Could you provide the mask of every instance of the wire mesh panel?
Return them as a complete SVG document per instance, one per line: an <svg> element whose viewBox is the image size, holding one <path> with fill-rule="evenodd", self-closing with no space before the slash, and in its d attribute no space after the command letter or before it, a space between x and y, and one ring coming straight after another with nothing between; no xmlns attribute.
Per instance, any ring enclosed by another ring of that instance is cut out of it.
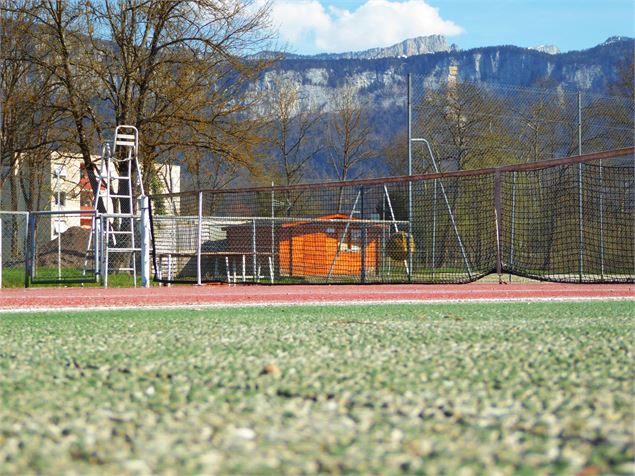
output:
<svg viewBox="0 0 635 476"><path fill-rule="evenodd" d="M414 281L446 283L473 281L491 272L495 267L495 229L493 176L485 175L472 177L442 177L432 180L422 180L413 184L414 191L413 210L413 235L417 248L414 265Z"/></svg>
<svg viewBox="0 0 635 476"><path fill-rule="evenodd" d="M635 278L634 261L635 191L632 149L622 149L612 161L609 153L494 169L297 186L184 193L177 196L156 196L151 201L180 202L182 214L153 214L155 275L162 282L352 283L463 283L473 281L498 270L541 280L569 282L632 282Z"/></svg>
<svg viewBox="0 0 635 476"><path fill-rule="evenodd" d="M67 212L32 212L29 216L28 242L29 252L28 260L29 276L31 283L38 284L68 282L84 282L96 280L94 247L96 242L94 232L89 225L82 224L87 218L90 222L93 213L89 211L73 211Z"/></svg>
<svg viewBox="0 0 635 476"><path fill-rule="evenodd" d="M580 128L580 147L582 152L591 152L603 150L612 150L632 146L634 139L633 135L635 114L633 101L627 97L604 96L581 93L579 114Z"/></svg>
<svg viewBox="0 0 635 476"><path fill-rule="evenodd" d="M583 192L580 198L581 234L581 256L580 265L582 280L595 282L610 281L627 281L632 276L635 265L635 246L633 238L635 231L635 170L631 167L619 167L605 166L601 164L583 164L579 171Z"/></svg>
<svg viewBox="0 0 635 476"><path fill-rule="evenodd" d="M512 180L512 184L504 187L503 203L511 203L511 192L514 196L513 221L505 219L505 229L513 230L513 241L504 240L504 248L509 254L505 267L516 274L552 280L571 280L579 276L579 267L580 245L578 167L572 165L518 174ZM504 207L505 216L512 210L508 207ZM505 175L505 181L509 182L509 177Z"/></svg>
<svg viewBox="0 0 635 476"><path fill-rule="evenodd" d="M138 285L141 269L143 238L142 220L141 215L99 213L95 229L86 252L85 267L83 274L87 276L92 273L100 277L102 285L106 287L114 281L119 285ZM94 262L96 268L90 268Z"/></svg>
<svg viewBox="0 0 635 476"><path fill-rule="evenodd" d="M340 186L317 187L302 189L273 189L253 191L210 191L179 195L180 202L192 204L187 211L197 210L196 215L153 215L154 254L156 274L159 280L174 282L223 281L238 282L383 282L394 272L403 274L403 267L387 265L386 248L391 231L407 231L404 214L403 196L399 198L400 218L389 212L390 194L385 187L352 187L344 184ZM390 269L385 277L382 269Z"/></svg>
<svg viewBox="0 0 635 476"><path fill-rule="evenodd" d="M29 214L25 212L0 212L0 287L20 287L25 285L25 265L27 240L28 218Z"/></svg>
<svg viewBox="0 0 635 476"><path fill-rule="evenodd" d="M634 145L633 126L634 102L625 97L609 97L557 88L546 89L496 84L466 82L451 74L446 81L432 84L424 76L412 75L410 79L411 138L425 138L430 141L441 171L476 169L504 163L508 164L532 162L577 154L613 150ZM413 146L413 164L414 173L425 173L434 171L426 148Z"/></svg>
<svg viewBox="0 0 635 476"><path fill-rule="evenodd" d="M504 174L502 191L504 240L502 254L505 269L511 273L537 279L562 282L632 282L635 275L634 238L635 220L634 170L632 165L606 166L601 163L568 165L521 173L515 172Z"/></svg>

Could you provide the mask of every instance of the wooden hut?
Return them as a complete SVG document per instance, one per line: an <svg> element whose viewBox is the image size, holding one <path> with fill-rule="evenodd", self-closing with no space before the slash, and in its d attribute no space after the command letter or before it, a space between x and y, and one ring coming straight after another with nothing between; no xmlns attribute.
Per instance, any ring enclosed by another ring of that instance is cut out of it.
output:
<svg viewBox="0 0 635 476"><path fill-rule="evenodd" d="M367 223L356 223L357 220L342 214L335 214L320 217L316 220L309 220L282 224L277 228L278 271L281 276L327 277L330 271L331 276L361 276L362 270L366 273L374 272L378 268L381 231L380 226L374 226ZM350 222L347 230L345 226Z"/></svg>
<svg viewBox="0 0 635 476"><path fill-rule="evenodd" d="M274 239L274 263L277 275L284 277L327 277L348 276L361 276L362 272L369 274L376 271L379 266L382 230L380 225L361 223L356 219L343 214L333 214L316 218L277 224L271 230L271 224L265 220L254 223L247 222L227 227L227 245L225 254L234 256L245 255L248 268L253 260L266 267L266 259L272 255L272 235Z"/></svg>

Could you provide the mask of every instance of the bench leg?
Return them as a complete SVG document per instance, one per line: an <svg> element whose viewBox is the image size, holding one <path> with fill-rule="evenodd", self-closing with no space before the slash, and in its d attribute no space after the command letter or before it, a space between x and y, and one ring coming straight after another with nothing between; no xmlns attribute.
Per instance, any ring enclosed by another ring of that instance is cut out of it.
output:
<svg viewBox="0 0 635 476"><path fill-rule="evenodd" d="M269 266L270 276L270 280L271 284L274 284L274 277L273 262L272 257L268 257Z"/></svg>

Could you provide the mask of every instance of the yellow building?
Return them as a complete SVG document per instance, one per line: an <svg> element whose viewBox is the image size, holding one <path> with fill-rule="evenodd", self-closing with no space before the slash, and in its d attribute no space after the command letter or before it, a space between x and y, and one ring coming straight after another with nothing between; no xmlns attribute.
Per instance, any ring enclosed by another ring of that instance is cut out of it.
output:
<svg viewBox="0 0 635 476"><path fill-rule="evenodd" d="M48 158L38 160L20 159L9 177L5 180L0 197L0 211L44 211L76 212L78 213L54 215L50 220L40 220L41 223L50 223L50 233L38 230L39 236L49 236L52 240L72 227L91 228L92 214L83 212L91 212L94 208L94 194L87 175L82 157L78 154L52 152ZM157 168L162 193L178 193L180 189L181 174L179 166L174 165L160 164ZM101 158L93 155L92 159L97 172L99 172ZM114 169L111 173L111 178L116 180L117 175ZM112 212L112 203L107 211Z"/></svg>

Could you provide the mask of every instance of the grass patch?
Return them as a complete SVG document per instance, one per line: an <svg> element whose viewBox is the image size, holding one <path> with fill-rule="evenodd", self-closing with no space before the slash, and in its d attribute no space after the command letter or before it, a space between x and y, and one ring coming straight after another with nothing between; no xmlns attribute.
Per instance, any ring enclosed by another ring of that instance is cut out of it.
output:
<svg viewBox="0 0 635 476"><path fill-rule="evenodd" d="M4 288L24 287L25 281L25 270L23 266L19 268L10 268L4 267L2 271L2 284Z"/></svg>
<svg viewBox="0 0 635 476"><path fill-rule="evenodd" d="M36 287L53 287L76 286L80 284L85 287L101 287L101 283L96 278L93 272L83 275L83 270L78 268L73 269L67 268L62 269L62 277L58 281L58 273L57 268L39 268L36 278L30 285ZM2 288L24 288L25 284L25 271L23 267L21 268L4 268L2 274ZM108 283L109 287L131 287L135 284L131 273L110 273L108 279ZM141 284L140 271L137 274L137 286Z"/></svg>
<svg viewBox="0 0 635 476"><path fill-rule="evenodd" d="M631 302L590 302L586 303L547 303L306 307L46 313L0 315L0 464L4 474L45 473L176 473L181 474L380 473L457 474L462 467L466 474L597 474L633 472L633 354L635 329Z"/></svg>

